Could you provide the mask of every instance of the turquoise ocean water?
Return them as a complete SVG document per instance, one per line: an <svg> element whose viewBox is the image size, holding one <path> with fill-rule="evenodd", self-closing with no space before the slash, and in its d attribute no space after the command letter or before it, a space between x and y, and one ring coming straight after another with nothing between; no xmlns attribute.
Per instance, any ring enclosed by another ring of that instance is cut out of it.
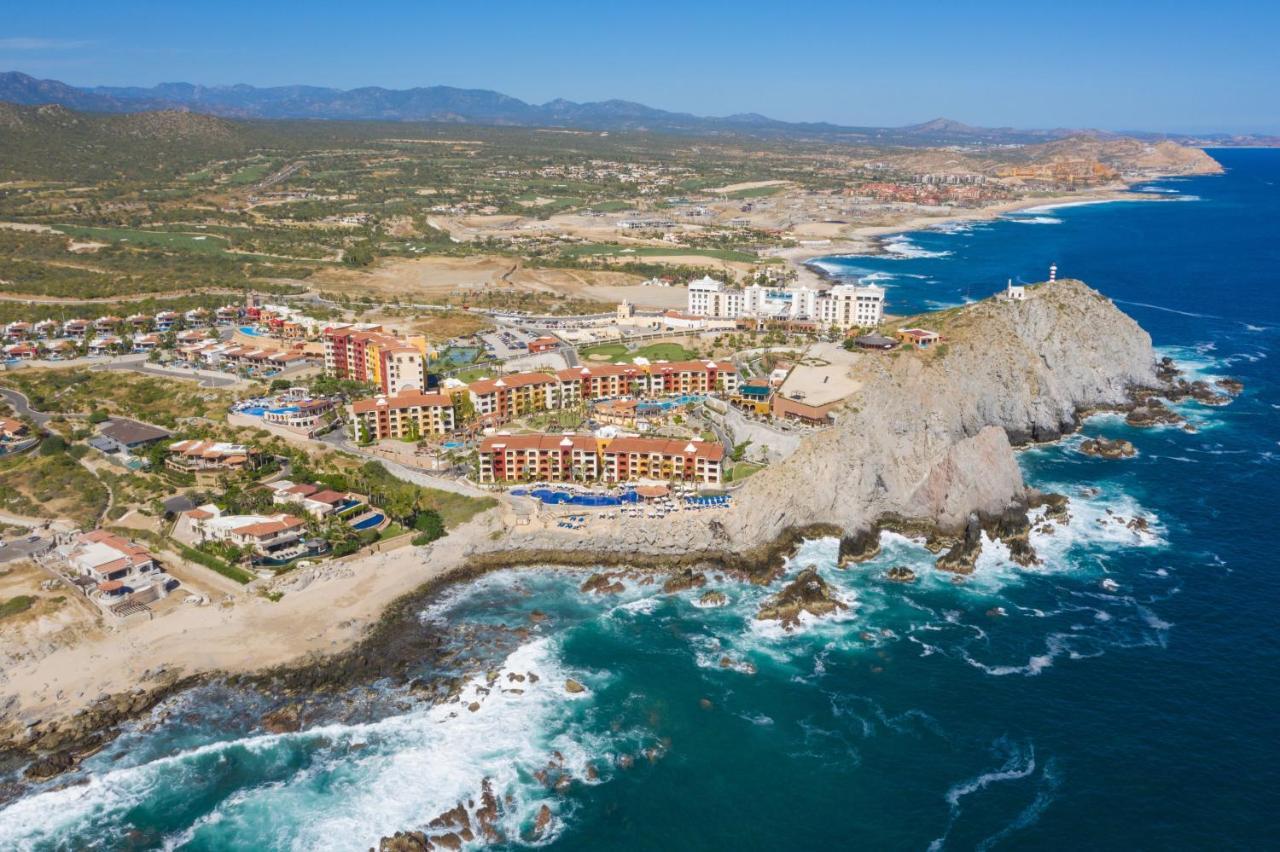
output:
<svg viewBox="0 0 1280 852"><path fill-rule="evenodd" d="M1258 849L1275 847L1280 646L1275 622L1280 593L1274 542L1280 497L1280 394L1273 362L1280 316L1280 151L1213 151L1229 170L1225 176L1161 181L1145 188L1160 203L1116 203L1037 210L993 222L902 235L885 256L824 259L829 272L881 280L897 313L980 299L1014 280L1041 281L1050 263L1104 291L1151 332L1157 346L1202 377L1237 376L1247 390L1228 408L1180 406L1199 431L1130 429L1114 416L1089 420L1082 435L1124 436L1140 449L1135 459L1111 463L1077 454L1080 436L1020 454L1029 481L1072 497L1070 526L1032 538L1046 564L1034 571L1015 568L992 546L963 585L928 570L933 557L917 543L887 534L880 558L844 572L835 567L835 541L807 543L789 570L814 564L850 605L846 613L788 634L751 618L767 591L716 581L731 602L714 610L694 605L701 591L669 596L640 583L604 600L577 592L581 574L509 571L449 590L422 611L423 626L448 625L472 650L464 696L479 707L408 705L393 691L364 692L302 732L271 736L255 725L266 704L226 688L208 687L175 699L163 723L138 725L75 774L0 807L0 849L367 849L383 835L418 825L478 793L485 777L503 801L501 848L543 844L565 849ZM913 586L885 582L882 571L905 563L922 575ZM545 803L555 816L540 839L531 836L534 817ZM580 696L564 693L570 676L588 686ZM1125 524L1139 514L1151 523L1144 533Z"/></svg>

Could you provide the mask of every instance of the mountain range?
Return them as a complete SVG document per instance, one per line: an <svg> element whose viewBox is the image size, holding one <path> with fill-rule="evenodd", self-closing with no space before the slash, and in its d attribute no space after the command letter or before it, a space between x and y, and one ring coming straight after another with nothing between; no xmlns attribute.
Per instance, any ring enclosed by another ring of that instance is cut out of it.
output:
<svg viewBox="0 0 1280 852"><path fill-rule="evenodd" d="M55 104L86 112L123 113L176 109L230 118L419 121L582 129L644 131L709 135L828 138L848 143L923 146L980 144L1027 144L1083 135L1105 138L1119 135L1107 131L1063 128L1040 130L977 127L943 118L903 127L855 127L824 123L786 122L753 113L711 117L668 111L621 99L581 103L559 99L536 105L490 90L435 86L396 90L372 86L347 90L303 85L258 88L251 85L205 86L188 83L165 83L152 87L78 87L13 71L0 73L0 100L25 105ZM1239 144L1244 140L1234 137L1209 137L1194 140L1173 135L1125 133L1136 138Z"/></svg>

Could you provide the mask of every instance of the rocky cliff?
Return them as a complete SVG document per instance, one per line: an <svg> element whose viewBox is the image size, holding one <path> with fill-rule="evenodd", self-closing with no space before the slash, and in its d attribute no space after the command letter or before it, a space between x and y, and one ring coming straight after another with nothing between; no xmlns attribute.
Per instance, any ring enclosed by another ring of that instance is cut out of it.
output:
<svg viewBox="0 0 1280 852"><path fill-rule="evenodd" d="M1017 443L1054 439L1075 427L1080 411L1126 404L1134 387L1156 386L1155 359L1148 334L1107 299L1081 282L1066 280L1029 289L1026 302L988 301L915 319L944 334L945 342L934 350L864 354L853 369L863 387L839 412L836 426L809 436L793 456L755 475L737 492L731 509L694 515L680 514L657 524L647 519L626 519L608 537L550 529L519 530L503 540L485 543L479 562L512 563L541 559L563 562L686 562L707 557L723 562L767 556L798 533L823 529L853 535L889 517L945 532L960 533L971 513L995 517L1027 494L1012 448Z"/></svg>

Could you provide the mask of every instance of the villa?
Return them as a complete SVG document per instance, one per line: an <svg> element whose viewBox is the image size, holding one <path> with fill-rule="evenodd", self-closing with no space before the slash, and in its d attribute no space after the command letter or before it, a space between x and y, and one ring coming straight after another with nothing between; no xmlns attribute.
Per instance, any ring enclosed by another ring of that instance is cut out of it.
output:
<svg viewBox="0 0 1280 852"><path fill-rule="evenodd" d="M257 554L266 555L299 543L307 529L303 520L287 513L268 515L228 515L212 503L181 513L175 534L194 541L224 541L234 545L247 548Z"/></svg>
<svg viewBox="0 0 1280 852"><path fill-rule="evenodd" d="M115 534L99 529L79 535L57 549L72 575L72 583L92 601L109 613L120 617L147 611L145 604L166 596L171 578L161 568L147 549Z"/></svg>
<svg viewBox="0 0 1280 852"><path fill-rule="evenodd" d="M240 444L189 439L176 442L169 446L165 464L169 469L185 473L234 472L252 468L256 465L258 454L257 450Z"/></svg>
<svg viewBox="0 0 1280 852"><path fill-rule="evenodd" d="M322 518L346 511L365 502L362 498L357 495L337 491L318 484L296 483L286 480L281 480L266 486L273 491L272 502L277 505L297 505L313 517Z"/></svg>
<svg viewBox="0 0 1280 852"><path fill-rule="evenodd" d="M895 335L896 339L902 344L923 349L931 347L941 341L941 335L937 332L916 328L898 329Z"/></svg>

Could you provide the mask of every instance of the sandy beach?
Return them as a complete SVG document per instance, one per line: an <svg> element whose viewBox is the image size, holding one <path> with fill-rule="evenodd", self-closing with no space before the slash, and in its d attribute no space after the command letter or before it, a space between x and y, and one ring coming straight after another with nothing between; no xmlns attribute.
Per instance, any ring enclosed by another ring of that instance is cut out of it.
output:
<svg viewBox="0 0 1280 852"><path fill-rule="evenodd" d="M778 250L773 254L801 267L807 262L817 258L841 255L882 253L879 238L949 224L977 221L990 221L1005 215L1047 206L1125 201L1161 202L1169 199L1124 189L1110 189L1065 195L1022 199L980 208L960 208L942 215L921 215L909 217L891 224L862 226L854 229L850 238L832 239L829 245L817 246L803 246Z"/></svg>
<svg viewBox="0 0 1280 852"><path fill-rule="evenodd" d="M462 566L473 543L491 534L498 524L498 512L490 511L453 530L449 535L424 548L407 547L346 562L321 564L306 588L293 588L307 573L287 574L278 587L286 591L278 602L247 593L237 596L229 606L213 602L114 630L102 630L30 662L16 665L0 673L0 703L5 723L26 724L74 715L102 695L158 686L170 678L215 671L239 674L339 652L361 638L394 600Z"/></svg>

